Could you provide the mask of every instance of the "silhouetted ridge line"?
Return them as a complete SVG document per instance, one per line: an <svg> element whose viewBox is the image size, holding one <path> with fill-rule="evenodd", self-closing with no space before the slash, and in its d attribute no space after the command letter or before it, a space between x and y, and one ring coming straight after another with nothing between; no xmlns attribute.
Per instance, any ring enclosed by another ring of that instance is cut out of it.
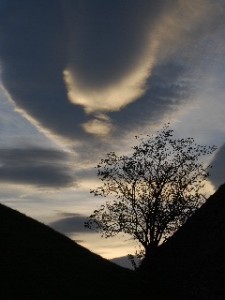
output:
<svg viewBox="0 0 225 300"><path fill-rule="evenodd" d="M184 300L189 299L196 300L194 299L220 300L225 299L225 287L224 283L225 269L225 185L222 185L207 201L165 244L161 246L158 253L147 270L144 271L148 274L148 280L154 291L151 299L175 299Z"/></svg>
<svg viewBox="0 0 225 300"><path fill-rule="evenodd" d="M135 299L137 295L136 289L139 285L134 272L122 268L108 261L77 244L65 236L59 233L47 226L3 205L0 204L0 272L1 280L0 299L43 299L75 299L78 297L84 299L119 299Z"/></svg>

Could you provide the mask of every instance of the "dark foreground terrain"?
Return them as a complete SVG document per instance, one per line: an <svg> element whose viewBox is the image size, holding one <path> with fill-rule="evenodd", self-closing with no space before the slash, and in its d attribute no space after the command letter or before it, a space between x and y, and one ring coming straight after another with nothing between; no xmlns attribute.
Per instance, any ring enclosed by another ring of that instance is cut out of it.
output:
<svg viewBox="0 0 225 300"><path fill-rule="evenodd" d="M69 299L138 299L142 299L141 293L143 285L137 278L135 273L131 271L118 266L108 261L80 246L68 238L48 227L20 213L0 204L0 300L9 299L15 300L20 299L45 299L49 300L60 299L64 300Z"/></svg>
<svg viewBox="0 0 225 300"><path fill-rule="evenodd" d="M207 201L165 244L161 246L158 253L144 272L150 287L149 291L151 295L150 299L165 300L169 299L178 300L225 300L225 186L223 184L215 194L210 197Z"/></svg>
<svg viewBox="0 0 225 300"><path fill-rule="evenodd" d="M60 299L64 300L71 299L119 299L123 300L130 299L169 300L225 300L225 185L223 185L166 243L159 247L157 254L151 259L150 264L141 267L136 272L125 269L108 261L80 246L65 236L42 224L10 208L0 205L0 295L0 300L11 299L38 299L49 300Z"/></svg>

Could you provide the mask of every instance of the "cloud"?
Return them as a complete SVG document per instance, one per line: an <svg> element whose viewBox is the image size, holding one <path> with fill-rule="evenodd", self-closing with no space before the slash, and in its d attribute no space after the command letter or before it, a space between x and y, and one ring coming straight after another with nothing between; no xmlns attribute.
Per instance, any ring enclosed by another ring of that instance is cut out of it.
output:
<svg viewBox="0 0 225 300"><path fill-rule="evenodd" d="M32 148L23 149L0 149L0 182L14 183L38 186L49 187L65 187L74 184L75 178L74 180L72 170L68 164L68 158L66 153L50 149Z"/></svg>
<svg viewBox="0 0 225 300"><path fill-rule="evenodd" d="M65 45L64 25L60 3L60 1L55 1L53 6L51 1L29 1L23 0L19 2L12 0L1 4L0 16L1 20L0 40L2 46L0 52L2 79L4 86L15 103L21 114L30 119L36 120L35 125L46 129L59 135L68 137L72 139L81 135L85 135L79 125L80 123L84 122L85 118L82 109L71 104L67 100L65 85L62 79L63 71L67 63L67 59Z"/></svg>
<svg viewBox="0 0 225 300"><path fill-rule="evenodd" d="M50 226L56 230L66 235L71 235L76 233L80 233L87 232L87 228L86 230L83 223L87 221L87 217L83 215L74 213L60 213L60 217L62 218L49 224L49 226Z"/></svg>
<svg viewBox="0 0 225 300"><path fill-rule="evenodd" d="M89 0L79 5L77 1L64 1L63 5L67 28L69 49L68 53L69 63L74 73L78 76L77 81L80 86L86 88L100 89L112 84L125 76L140 63L140 58L146 50L146 39L148 38L149 28L155 21L161 10L164 1L159 0L156 6L154 1L143 0L137 1L121 1L117 0L113 1L109 1L99 0L94 2Z"/></svg>
<svg viewBox="0 0 225 300"><path fill-rule="evenodd" d="M132 57L133 61L126 73L122 72L121 67L115 63L113 67L117 66L118 75L117 80L109 78L103 87L93 82L89 83L90 69L91 61L89 65L88 73L81 83L79 81L79 71L77 71L76 65L64 71L64 79L67 87L69 100L73 103L82 106L87 113L119 111L128 105L141 98L146 92L148 88L147 79L151 77L153 68L159 64L163 64L165 60L171 59L171 55L177 55L177 50L181 47L186 48L190 33L193 35L209 12L209 7L199 0L194 2L180 1L174 1L172 7L170 7L164 3L164 9L167 8L166 12L157 15L157 9L152 9L148 17L148 28L142 28L141 34L144 31L145 42L133 39L132 41L142 45L142 49L141 54L137 55L137 53ZM95 68L95 74L94 79L98 78L99 68L101 71L101 59L98 60L98 67ZM127 48L125 53L120 54L126 59L126 54L133 51ZM110 37L115 39L116 45L119 33L118 31L116 36ZM129 24L128 32L134 27ZM92 26L90 29L93 34L96 34ZM106 78L102 76L101 81L105 82ZM152 16L156 17L154 21L152 20ZM89 59L87 55L85 62ZM112 70L109 68L111 76ZM85 69L86 64L82 65ZM150 17L152 22L150 26ZM100 38L96 35L96 39ZM121 49L125 46L119 47Z"/></svg>
<svg viewBox="0 0 225 300"><path fill-rule="evenodd" d="M133 31L137 28L140 30L142 42L133 38L133 41L140 46L142 50L133 54L132 61L129 61L129 70L124 74L121 69L124 69L113 61L114 65L111 67L117 67L118 76L117 80L112 80L112 85L109 77L106 83L106 88L101 86L98 91L98 84L89 84L90 69L87 68L88 72L83 83L83 94L75 83L79 83L79 78L73 79L73 71L65 71L66 78L68 75L68 84L71 91L70 97L72 102L83 105L88 112L95 110L117 110L142 96L146 89L145 84L146 80L151 74L152 68L158 63L174 54L180 47L185 48L189 42L193 43L194 35L198 32L198 38L200 32L204 33L205 29L202 22L207 21L210 25L211 15L215 10L209 1L184 1L172 1L170 6L164 1L159 2L161 8L160 10L153 6L151 1L145 3L145 9L152 7L149 14L146 18L145 27L141 28L138 26L134 29L134 25L123 21L128 27L126 31L121 31L124 35L123 40L128 32ZM123 43L118 48L123 50L121 54L125 60L133 50L124 48L130 44ZM94 79L98 78L98 73L102 60L98 59L98 67L94 69L95 74ZM96 34L93 25L90 29L95 38L100 38ZM116 32L114 39L118 42L118 36L122 33ZM117 23L118 11L116 11L115 20ZM101 82L107 80L102 75ZM109 72L111 77L112 70L110 67ZM90 58L86 55L85 62ZM132 48L137 50L134 44ZM128 7L131 11L133 7ZM90 86L92 90L87 90ZM91 62L88 63L90 68ZM72 81L75 82L73 87ZM74 68L76 71L76 64ZM119 76L123 74L122 78Z"/></svg>
<svg viewBox="0 0 225 300"><path fill-rule="evenodd" d="M173 61L155 66L152 71L152 75L148 80L148 86L150 87L142 98L123 109L123 114L115 112L109 114L110 118L114 120L116 124L120 124L123 129L136 128L141 126L145 126L150 124L154 124L161 121L163 124L163 120L170 112L176 112L180 107L184 107L187 102L193 99L195 92L195 86L190 81L191 75L186 65L181 64L178 62Z"/></svg>
<svg viewBox="0 0 225 300"><path fill-rule="evenodd" d="M216 189L221 185L225 183L225 144L223 144L216 153L211 163L212 167L212 168L210 171L210 176L209 178L210 180L213 184Z"/></svg>
<svg viewBox="0 0 225 300"><path fill-rule="evenodd" d="M218 1L202 0L189 1L181 0L168 1L162 0L156 2L147 0L131 1L105 1L101 0L95 1L55 1L53 6L50 0L31 1L21 0L11 0L0 3L0 17L1 21L0 38L0 55L3 84L14 101L19 112L43 132L64 137L73 141L91 142L97 137L113 135L117 136L125 130L160 119L170 111L174 111L192 98L197 79L202 72L204 46L218 29L218 24L223 24L224 4ZM96 117L100 113L108 114L108 121Z"/></svg>
<svg viewBox="0 0 225 300"><path fill-rule="evenodd" d="M107 86L99 90L95 89L80 89L76 82L76 78L69 69L64 71L64 77L65 81L68 91L68 97L71 102L78 105L81 105L84 109L86 113L106 112L111 111L118 111L126 106L136 100L144 94L146 89L145 85L145 81L149 74L150 63L143 63L133 72L129 74L125 77L119 80L119 82L111 86Z"/></svg>
<svg viewBox="0 0 225 300"><path fill-rule="evenodd" d="M102 114L97 114L99 115L95 115L95 119L93 119L87 122L82 124L82 126L86 132L103 138L110 134L113 131L114 127L109 117Z"/></svg>

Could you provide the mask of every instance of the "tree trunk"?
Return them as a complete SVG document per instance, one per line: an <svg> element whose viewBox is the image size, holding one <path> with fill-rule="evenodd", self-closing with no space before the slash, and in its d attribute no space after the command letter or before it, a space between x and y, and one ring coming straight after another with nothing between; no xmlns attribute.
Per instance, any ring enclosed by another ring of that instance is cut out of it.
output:
<svg viewBox="0 0 225 300"><path fill-rule="evenodd" d="M145 252L145 257L143 259L139 268L140 269L142 270L147 269L149 268L151 263L154 259L156 254L157 254L158 250L158 242L157 242L153 241L155 242L150 243L146 249Z"/></svg>

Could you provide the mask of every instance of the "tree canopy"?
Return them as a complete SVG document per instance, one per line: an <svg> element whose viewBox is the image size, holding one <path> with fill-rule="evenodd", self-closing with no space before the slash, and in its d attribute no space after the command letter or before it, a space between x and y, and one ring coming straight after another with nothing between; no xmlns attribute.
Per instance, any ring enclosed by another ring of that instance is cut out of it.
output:
<svg viewBox="0 0 225 300"><path fill-rule="evenodd" d="M104 238L111 237L119 233L124 233L129 235L140 243L141 247L140 253L145 257L151 255L155 249L176 231L193 213L197 209L201 206L205 199L203 190L210 166L204 163L203 157L211 154L216 150L216 146L197 145L192 137L178 139L174 137L173 130L171 130L168 124L155 134L148 135L146 139L141 139L139 145L132 147L133 151L131 155L123 155L119 156L114 152L108 153L105 158L101 160L97 166L99 179L102 181L102 185L90 192L97 196L108 197L111 199L95 210L86 223L86 227L93 228L100 232Z"/></svg>

